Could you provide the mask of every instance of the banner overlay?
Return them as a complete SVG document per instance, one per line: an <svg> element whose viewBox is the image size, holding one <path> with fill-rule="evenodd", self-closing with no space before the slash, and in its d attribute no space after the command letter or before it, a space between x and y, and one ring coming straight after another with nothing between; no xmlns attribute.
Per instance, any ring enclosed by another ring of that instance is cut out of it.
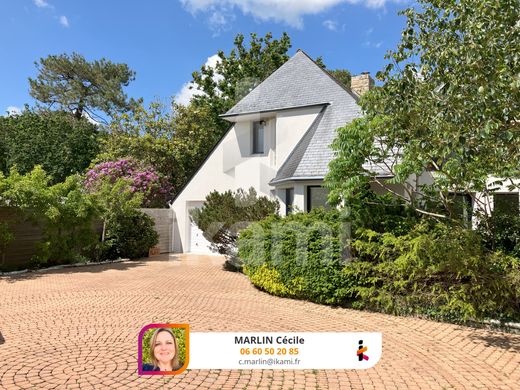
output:
<svg viewBox="0 0 520 390"><path fill-rule="evenodd" d="M200 333L192 332L190 336L190 346L189 369L364 369L373 367L381 358L382 350L382 333L352 332L326 332L270 333L248 332L228 332L224 333L214 332Z"/></svg>

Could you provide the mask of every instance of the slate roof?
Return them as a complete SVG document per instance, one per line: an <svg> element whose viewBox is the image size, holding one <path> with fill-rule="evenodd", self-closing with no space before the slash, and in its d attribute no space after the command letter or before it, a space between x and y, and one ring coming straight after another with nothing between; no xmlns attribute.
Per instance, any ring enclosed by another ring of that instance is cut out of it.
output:
<svg viewBox="0 0 520 390"><path fill-rule="evenodd" d="M275 184L285 181L313 178L322 179L328 171L328 164L333 158L333 153L329 146L335 138L337 128L341 127L352 120L363 115L357 103L357 96L341 85L327 72L318 65L306 54L299 49L296 54L261 83L226 113L222 117L227 117L239 115L314 105L323 105L322 110L278 171L271 184Z"/></svg>
<svg viewBox="0 0 520 390"><path fill-rule="evenodd" d="M332 96L328 88L341 91L351 96L352 100L356 99L355 95L343 88L326 72L319 66L306 54L302 50L298 50L296 54L269 76L221 117L224 117L282 109L329 103Z"/></svg>

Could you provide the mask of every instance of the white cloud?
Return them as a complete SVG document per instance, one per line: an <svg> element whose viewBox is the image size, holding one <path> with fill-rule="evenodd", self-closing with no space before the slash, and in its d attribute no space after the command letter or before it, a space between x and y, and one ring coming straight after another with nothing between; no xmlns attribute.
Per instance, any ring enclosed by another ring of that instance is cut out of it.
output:
<svg viewBox="0 0 520 390"><path fill-rule="evenodd" d="M330 20L326 20L323 22L323 26L324 26L328 29L332 31L338 31L338 23L334 21Z"/></svg>
<svg viewBox="0 0 520 390"><path fill-rule="evenodd" d="M189 82L184 84L180 91L175 95L175 101L180 104L188 105L190 101L193 96L203 94L203 92L197 89L196 84ZM216 54L215 55L208 57L205 63L206 66L214 68L219 61L220 61L220 57ZM223 78L221 75L216 74L213 79L217 81Z"/></svg>
<svg viewBox="0 0 520 390"><path fill-rule="evenodd" d="M209 13L210 18L217 19L223 23L227 23L229 19L227 20L220 18L218 12L226 11L229 15L235 7L240 10L243 14L250 15L261 21L265 21L270 20L284 23L296 28L303 28L303 16L308 15L313 15L330 9L342 3L355 4L359 4L371 8L382 8L387 2L401 3L409 0L180 0L183 6L189 11L194 14L199 13Z"/></svg>
<svg viewBox="0 0 520 390"><path fill-rule="evenodd" d="M49 3L44 0L33 0L34 3L37 7L42 8L50 8L52 7Z"/></svg>
<svg viewBox="0 0 520 390"><path fill-rule="evenodd" d="M196 89L196 88L192 82L188 82L190 83L185 83L181 89L175 96L175 102L184 105L188 105L191 100L193 96L202 94L202 91Z"/></svg>
<svg viewBox="0 0 520 390"><path fill-rule="evenodd" d="M379 49L377 48L379 48L383 45L383 41L375 42L373 42L369 40L368 40L364 42L364 46L366 47Z"/></svg>
<svg viewBox="0 0 520 390"><path fill-rule="evenodd" d="M223 7L222 9L214 9L211 13L207 20L210 27L215 33L215 36L220 34L221 32L230 30L233 22L236 17L234 13L226 8Z"/></svg>
<svg viewBox="0 0 520 390"><path fill-rule="evenodd" d="M209 19L209 22L213 27L218 29L224 27L227 23L226 17L223 13L219 11L214 11L216 12L213 12Z"/></svg>
<svg viewBox="0 0 520 390"><path fill-rule="evenodd" d="M20 115L22 111L19 107L15 106L8 106L5 111L7 112L7 116L9 116Z"/></svg>
<svg viewBox="0 0 520 390"><path fill-rule="evenodd" d="M69 22L67 17L63 15L59 17L59 21L61 25L65 27L69 27Z"/></svg>
<svg viewBox="0 0 520 390"><path fill-rule="evenodd" d="M215 55L208 57L207 62L206 60L205 66L207 66L213 68L220 62L220 58L216 53ZM217 74L216 78L219 79L222 77L218 75Z"/></svg>

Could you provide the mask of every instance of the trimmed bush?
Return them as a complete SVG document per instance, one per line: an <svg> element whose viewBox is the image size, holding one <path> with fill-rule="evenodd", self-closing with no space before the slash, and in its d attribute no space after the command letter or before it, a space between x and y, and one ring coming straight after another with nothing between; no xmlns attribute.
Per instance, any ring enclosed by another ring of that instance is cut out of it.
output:
<svg viewBox="0 0 520 390"><path fill-rule="evenodd" d="M241 270L242 265L237 256L237 241L240 231L245 228L252 222L259 221L278 212L279 206L278 202L271 200L267 197L263 196L258 196L254 188L250 188L248 192L240 189L235 192L229 191L221 193L214 191L207 196L203 207L192 210L192 217L196 224L203 232L204 236L211 244L212 251L225 255L227 260L225 267L229 270Z"/></svg>
<svg viewBox="0 0 520 390"><path fill-rule="evenodd" d="M314 209L309 213L296 213L284 218L274 216L251 226L242 232L239 241L239 256L244 262L244 271L256 286L274 294L310 300L315 302L338 305L344 303L347 289L346 280L342 274L344 263L342 257L348 225L341 222L340 213L335 210Z"/></svg>
<svg viewBox="0 0 520 390"><path fill-rule="evenodd" d="M103 248L104 258L112 259L121 258L128 258L132 259L144 257L148 255L148 249L159 243L159 237L154 228L155 224L152 218L136 209L132 214L128 215L120 214L112 215L107 222L105 236L105 240Z"/></svg>

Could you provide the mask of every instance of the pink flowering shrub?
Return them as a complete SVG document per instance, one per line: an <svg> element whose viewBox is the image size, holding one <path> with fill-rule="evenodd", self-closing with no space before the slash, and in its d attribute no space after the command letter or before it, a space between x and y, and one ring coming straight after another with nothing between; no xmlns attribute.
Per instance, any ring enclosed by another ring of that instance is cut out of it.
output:
<svg viewBox="0 0 520 390"><path fill-rule="evenodd" d="M136 192L143 193L144 197L143 203L143 207L165 207L172 191L172 188L165 178L160 176L152 167L147 167L132 159L123 159L116 161L110 161L97 164L87 172L84 184L88 192L97 192L103 183L115 183L118 179L123 178L129 181L131 191Z"/></svg>

